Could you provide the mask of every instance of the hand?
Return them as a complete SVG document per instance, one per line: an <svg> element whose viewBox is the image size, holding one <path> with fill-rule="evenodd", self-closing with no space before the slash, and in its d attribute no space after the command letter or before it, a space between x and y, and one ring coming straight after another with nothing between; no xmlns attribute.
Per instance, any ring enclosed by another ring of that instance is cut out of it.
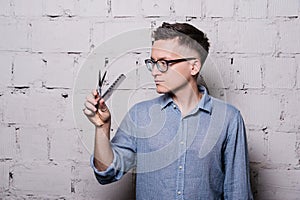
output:
<svg viewBox="0 0 300 200"><path fill-rule="evenodd" d="M111 115L109 110L104 101L104 99L101 99L98 95L97 91L95 89L91 94L86 97L85 107L83 110L84 113L91 122L97 127L101 127L106 124L109 125L110 125L111 121Z"/></svg>

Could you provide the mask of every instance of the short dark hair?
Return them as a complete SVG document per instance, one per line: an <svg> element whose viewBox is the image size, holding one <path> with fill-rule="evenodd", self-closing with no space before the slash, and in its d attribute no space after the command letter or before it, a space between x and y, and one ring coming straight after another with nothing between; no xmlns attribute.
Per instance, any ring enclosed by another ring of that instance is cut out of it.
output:
<svg viewBox="0 0 300 200"><path fill-rule="evenodd" d="M196 52L198 52L201 59L201 64L203 65L207 57L209 50L210 45L207 38L205 33L193 26L187 23L177 23L171 24L164 22L163 23L163 24L154 31L153 36L154 41L159 40L165 40L178 38L178 41L180 45L186 46L192 49L196 50Z"/></svg>

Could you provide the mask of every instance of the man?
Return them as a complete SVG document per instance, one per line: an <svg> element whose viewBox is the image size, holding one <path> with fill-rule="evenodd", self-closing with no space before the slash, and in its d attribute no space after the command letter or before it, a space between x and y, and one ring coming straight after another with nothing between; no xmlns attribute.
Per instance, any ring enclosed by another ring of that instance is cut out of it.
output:
<svg viewBox="0 0 300 200"><path fill-rule="evenodd" d="M129 169L136 168L136 199L143 199L241 199L252 199L249 176L249 167L246 138L244 123L239 111L235 108L208 95L205 87L197 85L197 77L209 51L209 45L208 40L204 33L189 24L183 23L172 24L164 23L154 33L154 39L150 59L145 60L146 66L151 72L156 86L156 90L161 96L157 98L139 103L132 107L123 120L114 138L110 142L110 135L111 115L103 99L97 95L96 90L86 98L84 113L96 127L94 156L91 157L91 163L98 181L102 184L106 184L119 180ZM100 102L98 108L95 106Z"/></svg>

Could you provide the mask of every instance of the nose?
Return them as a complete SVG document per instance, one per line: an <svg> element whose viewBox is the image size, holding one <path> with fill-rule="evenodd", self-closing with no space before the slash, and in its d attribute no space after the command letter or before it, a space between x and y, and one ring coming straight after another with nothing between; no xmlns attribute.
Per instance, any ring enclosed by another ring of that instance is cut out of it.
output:
<svg viewBox="0 0 300 200"><path fill-rule="evenodd" d="M154 65L151 72L152 76L155 77L159 74L160 74L162 73L158 70L157 65Z"/></svg>

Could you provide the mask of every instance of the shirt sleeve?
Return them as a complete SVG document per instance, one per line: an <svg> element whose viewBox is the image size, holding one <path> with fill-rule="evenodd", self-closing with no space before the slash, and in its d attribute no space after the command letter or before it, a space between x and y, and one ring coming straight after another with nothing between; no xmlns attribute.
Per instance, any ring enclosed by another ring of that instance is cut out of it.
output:
<svg viewBox="0 0 300 200"><path fill-rule="evenodd" d="M234 118L230 123L228 130L228 136L224 153L225 178L224 181L224 199L248 200L253 200L251 189L249 170L249 165L247 145L246 134L244 123L242 117L238 111Z"/></svg>
<svg viewBox="0 0 300 200"><path fill-rule="evenodd" d="M123 176L126 173L136 165L136 144L134 134L134 128L136 127L133 123L133 118L131 113L127 113L122 122L115 135L111 141L111 145L113 153L114 158L112 163L108 167L105 171L98 171L94 165L94 155L91 156L90 160L90 164L99 183L102 184L108 184L120 180Z"/></svg>

